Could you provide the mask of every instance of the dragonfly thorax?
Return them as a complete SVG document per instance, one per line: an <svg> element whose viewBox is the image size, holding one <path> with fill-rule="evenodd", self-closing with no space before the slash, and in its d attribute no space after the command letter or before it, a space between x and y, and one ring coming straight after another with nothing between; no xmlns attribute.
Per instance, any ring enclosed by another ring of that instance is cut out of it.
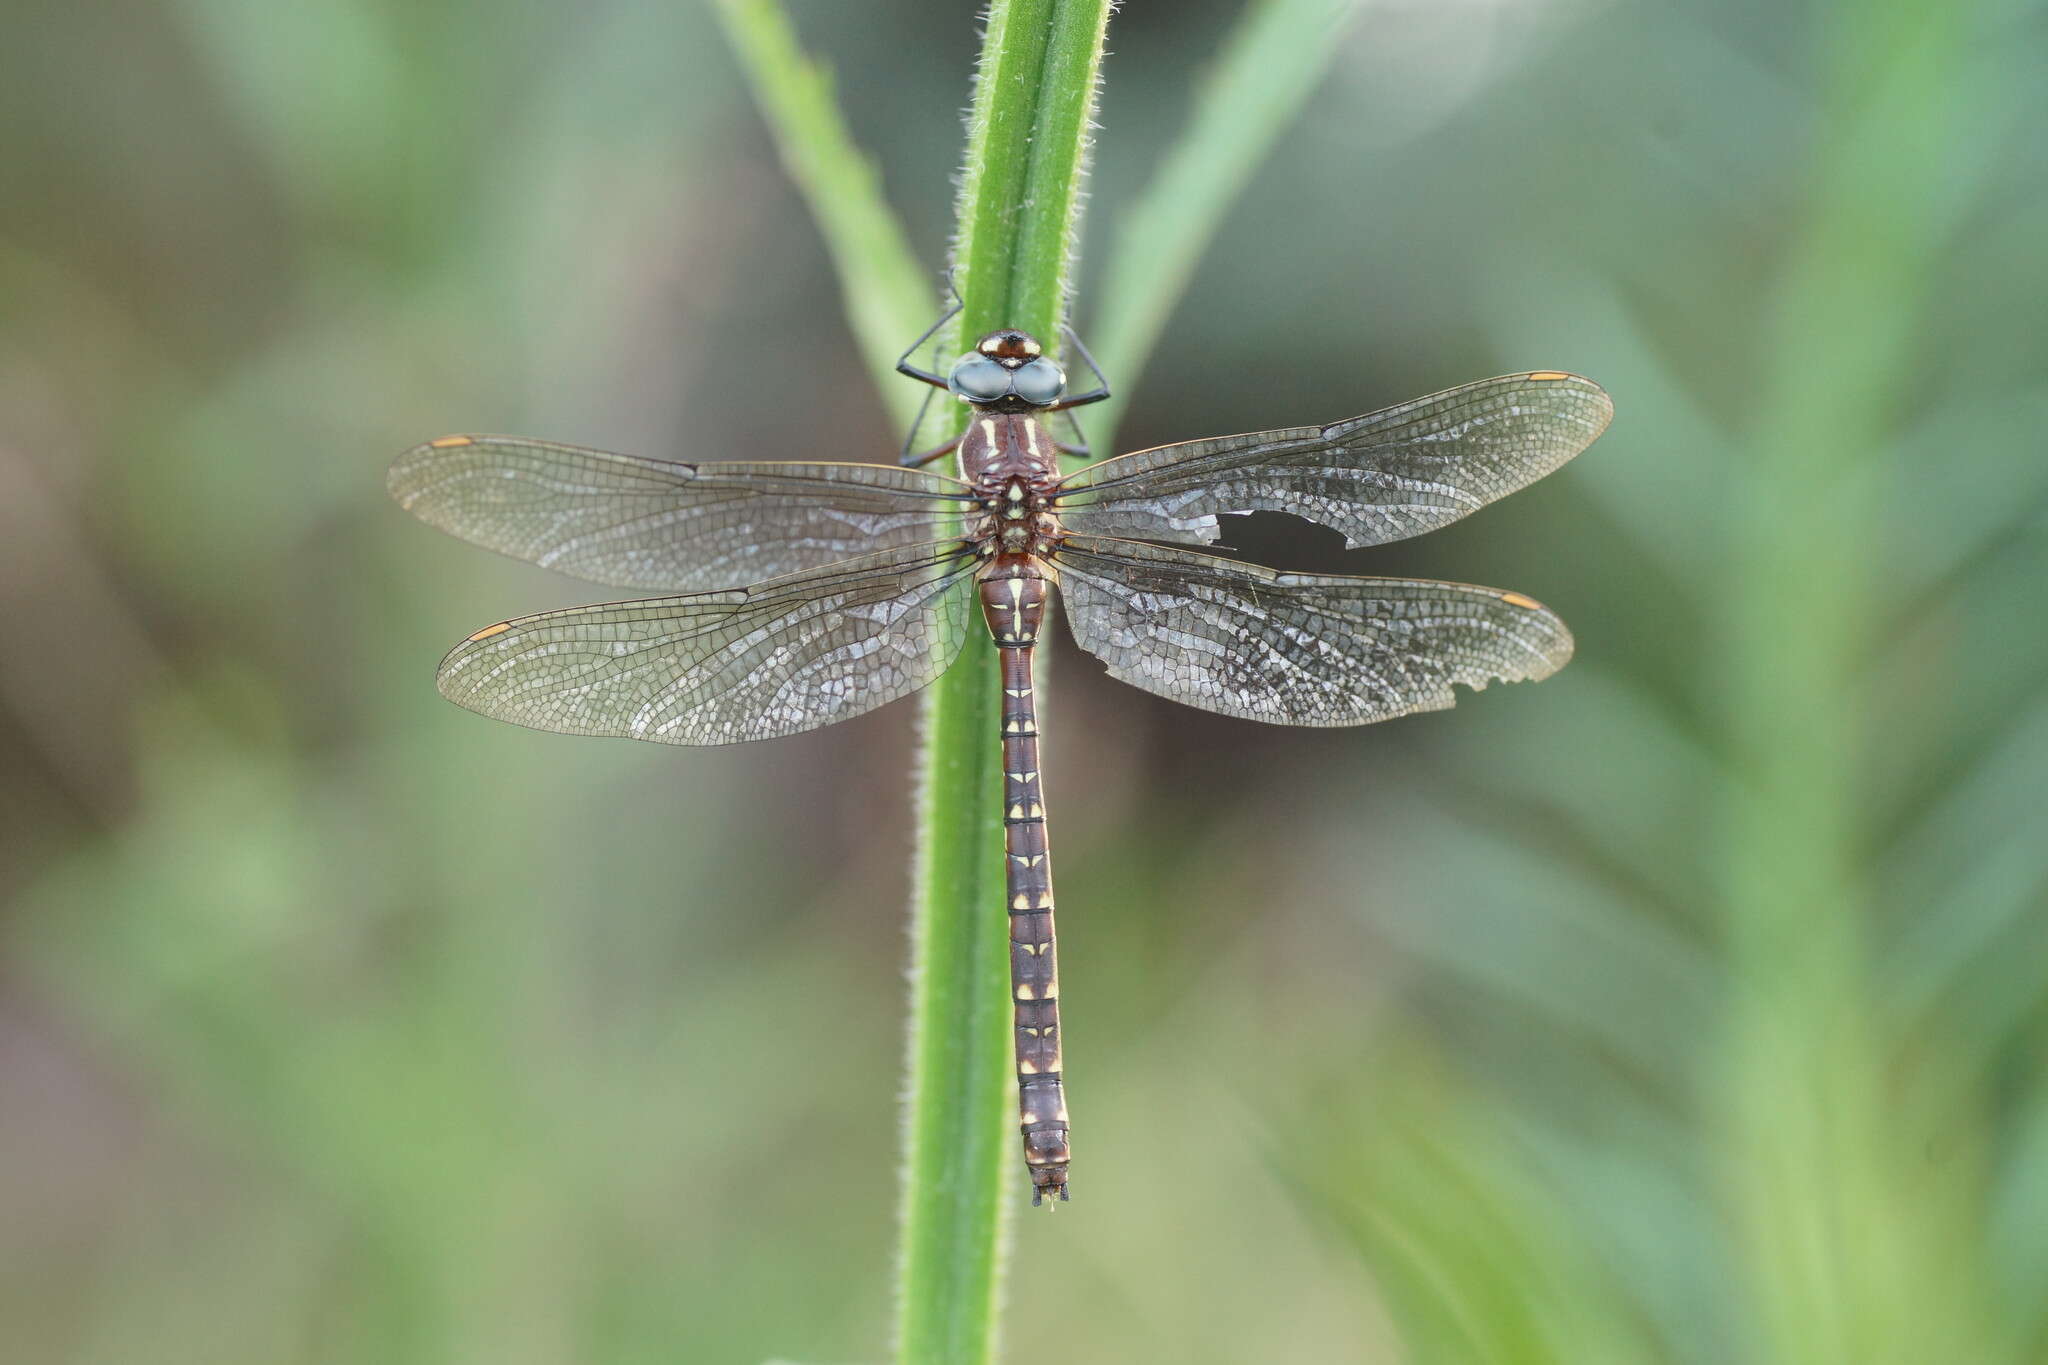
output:
<svg viewBox="0 0 2048 1365"><path fill-rule="evenodd" d="M986 471L980 481L982 517L975 531L985 554L1015 554L1044 553L1062 532L1058 521L1049 504L1043 476L1033 473L1003 473L1000 463L997 468Z"/></svg>
<svg viewBox="0 0 2048 1365"><path fill-rule="evenodd" d="M1048 552L1055 533L1049 518L1039 517L1030 522L1013 522L1004 524L997 533L995 539L996 548L1002 553L1011 555Z"/></svg>
<svg viewBox="0 0 2048 1365"><path fill-rule="evenodd" d="M1006 413L982 408L969 420L956 450L961 478L970 484L988 511L1000 513L1008 502L1011 488L1021 485L1027 507L1039 505L1031 497L1048 492L1059 476L1057 464L1058 448L1036 415L1028 412Z"/></svg>

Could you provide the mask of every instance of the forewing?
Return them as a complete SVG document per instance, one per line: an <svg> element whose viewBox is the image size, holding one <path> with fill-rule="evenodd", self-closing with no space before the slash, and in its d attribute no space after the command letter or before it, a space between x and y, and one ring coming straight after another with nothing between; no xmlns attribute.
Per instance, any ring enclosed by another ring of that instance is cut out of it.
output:
<svg viewBox="0 0 2048 1365"><path fill-rule="evenodd" d="M469 709L530 728L695 745L715 745L794 734L856 716L915 691L938 677L956 658L972 622L974 554L958 541L873 555L739 589L599 605L536 615L488 627L454 648L439 667L441 693Z"/></svg>
<svg viewBox="0 0 2048 1365"><path fill-rule="evenodd" d="M1612 416L1611 400L1594 382L1562 372L1534 372L1481 381L1339 423L1201 440L1135 452L1080 470L1061 484L1054 502L1067 527L1081 533L1201 544L1217 541L1219 515L1267 510L1291 513L1341 531L1351 547L1395 541L1446 525L1552 472L1595 440Z"/></svg>
<svg viewBox="0 0 2048 1365"><path fill-rule="evenodd" d="M1417 580L1289 574L1182 550L1086 537L1069 537L1053 555L1071 630L1080 645L1103 660L1114 677L1182 703L1246 719L1305 726L1356 725L1453 705L1453 684L1483 689L1490 681L1536 680L1549 676L1570 659L1573 638L1557 615L1521 594L1463 584Z"/></svg>
<svg viewBox="0 0 2048 1365"><path fill-rule="evenodd" d="M471 543L611 586L669 591L723 588L817 568L861 554L941 540L959 533L970 495L966 485L938 474L895 466L846 463L672 463L576 447L498 436L459 436L416 447L396 460L386 481L395 499L422 519Z"/></svg>

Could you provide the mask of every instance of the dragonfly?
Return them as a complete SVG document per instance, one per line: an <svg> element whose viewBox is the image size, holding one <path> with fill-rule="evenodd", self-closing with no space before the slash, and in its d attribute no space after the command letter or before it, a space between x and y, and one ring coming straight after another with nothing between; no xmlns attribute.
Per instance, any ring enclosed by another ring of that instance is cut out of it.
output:
<svg viewBox="0 0 2048 1365"><path fill-rule="evenodd" d="M1455 687L1546 678L1569 661L1574 640L1558 615L1523 593L1453 582L1284 572L1187 548L1218 543L1221 517L1275 510L1337 530L1350 548L1393 542L1447 525L1559 468L1605 430L1613 405L1597 383L1560 370L1494 377L1336 423L1195 440L1123 454L1062 474L1059 456L1086 448L1056 439L1047 418L1109 397L1109 384L1070 330L1064 333L1096 381L1078 393L1036 337L1012 328L986 333L942 375L911 360L937 325L896 366L967 408L958 437L892 464L816 461L678 463L499 435L448 435L405 452L389 470L390 493L420 519L477 545L616 588L665 594L501 620L459 642L438 667L439 691L470 710L537 730L713 746L794 735L869 712L929 685L959 657L978 614L999 656L1002 801L1019 1121L1033 1204L1068 1199L1070 1132L1063 1077L1053 891L1033 663L1052 599L1061 599L1071 637L1119 679L1178 702L1236 718L1295 726L1354 726L1452 706ZM953 475L926 467L951 454Z"/></svg>

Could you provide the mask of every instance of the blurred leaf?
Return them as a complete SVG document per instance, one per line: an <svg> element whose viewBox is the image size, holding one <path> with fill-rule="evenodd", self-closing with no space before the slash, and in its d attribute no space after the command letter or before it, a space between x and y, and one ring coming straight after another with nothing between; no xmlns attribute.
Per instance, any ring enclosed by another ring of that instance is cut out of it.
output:
<svg viewBox="0 0 2048 1365"><path fill-rule="evenodd" d="M1273 146L1317 88L1359 0L1248 0L1244 13L1195 94L1190 120L1161 162L1150 185L1120 218L1104 273L1103 300L1097 315L1095 351L1119 393L1099 407L1092 423L1098 450L1112 452L1122 416L1160 335L1219 224Z"/></svg>
<svg viewBox="0 0 2048 1365"><path fill-rule="evenodd" d="M802 56L792 24L777 0L717 0L715 7L781 152L785 168L804 194L835 265L847 317L886 402L902 427L912 425L927 394L892 373L896 357L932 320L930 275L919 266L903 229L883 197L879 173L854 142L839 113L827 68Z"/></svg>
<svg viewBox="0 0 2048 1365"><path fill-rule="evenodd" d="M1942 1003L1964 1012L1978 1024L1971 1041L1988 1053L2041 1001L2040 955L2048 943L2048 817L2037 798L2043 771L2048 773L2048 704L2038 704L2003 729L1983 760L1887 852L1878 877L1899 927L1885 957L1886 978L1899 992L1897 1006L1908 1018Z"/></svg>
<svg viewBox="0 0 2048 1365"><path fill-rule="evenodd" d="M1382 874L1380 899L1386 908L1374 912L1373 922L1388 937L1450 978L1499 997L1525 1018L1524 1025L1573 1035L1575 1047L1613 1056L1642 1076L1670 1083L1682 1079L1658 1075L1708 1021L1711 979L1697 951L1646 916L1636 914L1581 871L1540 852L1467 827L1459 832L1464 855L1455 871L1421 862ZM1424 819L1406 831L1418 843L1439 844L1450 831L1432 831Z"/></svg>
<svg viewBox="0 0 2048 1365"><path fill-rule="evenodd" d="M1864 568L1883 544L1867 461L1885 443L1917 369L1913 343L1946 225L1939 190L1967 125L1960 116L1973 7L1845 7L1823 36L1826 77L1806 203L1792 235L1768 321L1765 377L1733 508L1738 572L1726 596L1727 729L1736 767L1726 814L1728 861L1722 891L1732 973L1722 1098L1728 1122L1727 1176L1762 1338L1771 1360L1921 1361L1940 1353L1995 1360L2002 1354L1962 1232L1974 1205L1968 1162L1909 1206L1893 1196L1914 1183L1919 1143L1941 1137L1953 1119L1887 1093L1889 1033L1868 970L1867 882L1860 864L1857 709L1841 699L1866 689L1877 584Z"/></svg>
<svg viewBox="0 0 2048 1365"><path fill-rule="evenodd" d="M237 111L239 125L261 141L276 181L311 201L305 208L329 212L353 207L348 200L389 179L409 115L421 102L409 88L403 30L386 7L363 0L332 0L319 4L277 6L244 0L177 0L176 6L199 54L211 65L221 91ZM319 52L319 62L296 61L295 54Z"/></svg>
<svg viewBox="0 0 2048 1365"><path fill-rule="evenodd" d="M2016 1324L2017 1359L2037 1360L2048 1345L2048 1087L2035 1085L2016 1107L2008 1125L2008 1141L1988 1202L1988 1260L1997 1270L2004 1300ZM2038 1053L2038 1042L2028 1050L2027 1066Z"/></svg>
<svg viewBox="0 0 2048 1365"><path fill-rule="evenodd" d="M1895 531L1887 552L1887 591L1894 599L1915 604L1944 580L1963 574L1981 551L2021 527L2048 528L2048 461L2041 460L2033 437L2048 426L2048 388L2010 395L1972 394L1963 400L1940 404L1902 435L1894 450L1870 453L1887 456L1886 481L1890 503L1888 522ZM1967 461L1968 477L1951 477L1959 458Z"/></svg>
<svg viewBox="0 0 2048 1365"><path fill-rule="evenodd" d="M1596 655L1575 660L1570 677L1546 693L1539 708L1517 713L1475 706L1449 742L1455 764L1434 778L1455 810L1492 819L1472 822L1498 840L1518 840L1578 875L1601 879L1626 900L1630 917L1661 910L1676 925L1705 922L1707 885L1713 871L1713 849L1700 833L1709 823L1726 779L1719 756L1700 739L1681 730L1640 679L1615 673L1611 662ZM1521 761L1503 765L1500 755L1510 749Z"/></svg>
<svg viewBox="0 0 2048 1365"><path fill-rule="evenodd" d="M1615 396L1615 419L1601 441L1556 476L1584 489L1640 551L1681 581L1705 587L1725 570L1733 438L1701 408L1692 388L1659 343L1639 325L1636 312L1611 278L1542 259L1519 247L1488 260L1482 302L1499 369L1558 367L1595 378Z"/></svg>
<svg viewBox="0 0 2048 1365"><path fill-rule="evenodd" d="M1412 1359L1422 1365L1639 1365L1663 1359L1627 1301L1616 1293L1575 1235L1577 1220L1536 1193L1511 1149L1459 1093L1415 1053L1384 1051L1373 1059L1376 1098L1370 1112L1354 1112L1342 1105L1296 1117L1309 1138L1308 1155L1287 1162L1306 1216L1331 1227L1368 1263L1384 1286Z"/></svg>

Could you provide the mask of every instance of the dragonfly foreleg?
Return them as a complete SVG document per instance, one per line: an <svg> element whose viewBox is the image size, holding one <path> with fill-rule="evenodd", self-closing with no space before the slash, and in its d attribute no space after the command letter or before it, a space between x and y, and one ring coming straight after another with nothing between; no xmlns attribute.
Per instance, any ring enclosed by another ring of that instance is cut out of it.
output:
<svg viewBox="0 0 2048 1365"><path fill-rule="evenodd" d="M1061 331L1094 376L1098 387L1079 394L1070 395L1062 398L1048 409L1057 412L1105 400L1112 396L1110 386L1106 376L1073 329L1063 322Z"/></svg>
<svg viewBox="0 0 2048 1365"><path fill-rule="evenodd" d="M948 388L948 383L945 377L918 367L910 362L917 351L961 311L964 303L953 283L950 270L947 279L954 301L951 307L899 357L895 367L899 373L940 389Z"/></svg>

